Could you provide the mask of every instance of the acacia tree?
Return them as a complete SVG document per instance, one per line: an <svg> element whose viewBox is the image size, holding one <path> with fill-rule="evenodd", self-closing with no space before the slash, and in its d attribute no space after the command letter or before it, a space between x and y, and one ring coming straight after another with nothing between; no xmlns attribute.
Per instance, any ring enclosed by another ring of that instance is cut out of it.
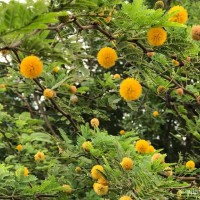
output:
<svg viewBox="0 0 200 200"><path fill-rule="evenodd" d="M164 1L147 1L142 0L128 1L113 0L39 1L27 0L25 4L14 1L0 4L0 35L1 64L0 91L0 125L1 129L0 146L1 163L0 168L0 199L83 199L87 200L114 199L128 200L135 199L194 199L198 197L199 189L199 157L200 123L199 114L200 106L199 62L198 57L199 51L200 29L197 18L200 4L196 2Z"/></svg>

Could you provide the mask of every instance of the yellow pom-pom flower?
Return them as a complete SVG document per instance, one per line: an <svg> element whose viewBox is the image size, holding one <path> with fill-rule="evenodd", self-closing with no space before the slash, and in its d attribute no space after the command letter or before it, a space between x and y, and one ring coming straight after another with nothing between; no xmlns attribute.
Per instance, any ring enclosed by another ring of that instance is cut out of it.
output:
<svg viewBox="0 0 200 200"><path fill-rule="evenodd" d="M141 139L137 141L135 147L135 148L138 153L148 153L149 145L149 143L145 140Z"/></svg>
<svg viewBox="0 0 200 200"><path fill-rule="evenodd" d="M120 74L114 74L113 78L116 79L120 79L121 78Z"/></svg>
<svg viewBox="0 0 200 200"><path fill-rule="evenodd" d="M151 161L152 162L159 161L160 163L164 163L165 161L164 156L163 155L159 153L156 153L152 156Z"/></svg>
<svg viewBox="0 0 200 200"><path fill-rule="evenodd" d="M120 130L119 134L120 132L120 135L124 135L125 133L125 131L124 130Z"/></svg>
<svg viewBox="0 0 200 200"><path fill-rule="evenodd" d="M18 151L22 151L23 147L20 143L19 145L16 146L16 148Z"/></svg>
<svg viewBox="0 0 200 200"><path fill-rule="evenodd" d="M102 177L98 179L97 182L98 183L104 185L108 185L109 184L107 180L103 177Z"/></svg>
<svg viewBox="0 0 200 200"><path fill-rule="evenodd" d="M106 195L108 192L108 186L103 185L98 183L94 183L93 186L93 188L96 194L100 196Z"/></svg>
<svg viewBox="0 0 200 200"><path fill-rule="evenodd" d="M183 9L185 8L181 6L175 6L171 8L168 12L170 14L176 13L171 17L170 16L169 21L173 22L177 22L183 24L187 22L188 20L188 15L187 10Z"/></svg>
<svg viewBox="0 0 200 200"><path fill-rule="evenodd" d="M163 172L164 175L167 176L172 176L173 174L172 169L170 167L166 167Z"/></svg>
<svg viewBox="0 0 200 200"><path fill-rule="evenodd" d="M192 29L192 39L198 41L200 41L200 25L195 25L197 26L193 26Z"/></svg>
<svg viewBox="0 0 200 200"><path fill-rule="evenodd" d="M91 126L94 127L98 127L99 125L99 120L97 118L93 118L90 122Z"/></svg>
<svg viewBox="0 0 200 200"><path fill-rule="evenodd" d="M63 192L64 192L68 194L71 194L73 191L70 185L63 184L65 185L62 186Z"/></svg>
<svg viewBox="0 0 200 200"><path fill-rule="evenodd" d="M34 159L37 161L44 161L45 159L45 154L43 152L39 151L34 155Z"/></svg>
<svg viewBox="0 0 200 200"><path fill-rule="evenodd" d="M123 169L127 170L131 170L133 167L133 163L132 159L131 159L127 157L126 157L124 158L123 159L121 163L120 163L123 168Z"/></svg>
<svg viewBox="0 0 200 200"><path fill-rule="evenodd" d="M164 44L164 43L167 39L167 32L162 28L151 28L147 33L147 39L149 44L153 46L160 46Z"/></svg>
<svg viewBox="0 0 200 200"><path fill-rule="evenodd" d="M159 112L157 111L155 111L152 113L154 117L155 117L159 116Z"/></svg>
<svg viewBox="0 0 200 200"><path fill-rule="evenodd" d="M118 200L131 200L133 199L129 196L123 196Z"/></svg>
<svg viewBox="0 0 200 200"><path fill-rule="evenodd" d="M97 58L98 62L102 67L107 69L114 66L116 61L117 61L118 57L116 51L113 49L109 47L105 47L101 49L100 50L97 55Z"/></svg>
<svg viewBox="0 0 200 200"><path fill-rule="evenodd" d="M186 163L185 165L187 169L193 170L195 168L195 164L194 161L191 160L187 162Z"/></svg>
<svg viewBox="0 0 200 200"><path fill-rule="evenodd" d="M55 73L58 73L60 69L59 67L54 67L52 71Z"/></svg>
<svg viewBox="0 0 200 200"><path fill-rule="evenodd" d="M179 61L178 61L174 59L173 58L172 63L173 65L177 67L178 66L180 65Z"/></svg>
<svg viewBox="0 0 200 200"><path fill-rule="evenodd" d="M96 165L92 167L94 168L91 169L91 174L92 178L97 180L98 179L102 178L104 176L102 174L104 171L103 167L100 165Z"/></svg>
<svg viewBox="0 0 200 200"><path fill-rule="evenodd" d="M27 167L24 167L24 176L28 176L29 175L29 171Z"/></svg>
<svg viewBox="0 0 200 200"><path fill-rule="evenodd" d="M45 89L43 92L44 97L46 97L48 99L55 97L56 94L54 90L50 89Z"/></svg>
<svg viewBox="0 0 200 200"><path fill-rule="evenodd" d="M81 167L77 166L75 169L76 174L77 173L81 173L82 170Z"/></svg>
<svg viewBox="0 0 200 200"><path fill-rule="evenodd" d="M29 56L25 57L22 61L20 65L20 72L24 77L32 79L35 78L39 77L41 75L43 68L43 64L38 57L34 56Z"/></svg>
<svg viewBox="0 0 200 200"><path fill-rule="evenodd" d="M93 147L91 142L89 141L87 141L82 144L82 148L86 151L89 152L92 147Z"/></svg>
<svg viewBox="0 0 200 200"><path fill-rule="evenodd" d="M148 149L148 153L153 153L155 150L153 146L151 145L149 145Z"/></svg>
<svg viewBox="0 0 200 200"><path fill-rule="evenodd" d="M120 86L120 90L119 90L121 97L123 97L126 101L130 101L138 99L141 95L142 91L142 87L140 83L136 80L132 78L127 78L121 82Z"/></svg>

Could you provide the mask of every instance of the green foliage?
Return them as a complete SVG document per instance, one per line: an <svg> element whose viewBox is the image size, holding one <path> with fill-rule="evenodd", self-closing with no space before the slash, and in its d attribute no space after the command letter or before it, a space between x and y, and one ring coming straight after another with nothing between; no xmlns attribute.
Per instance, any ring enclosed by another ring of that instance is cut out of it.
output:
<svg viewBox="0 0 200 200"><path fill-rule="evenodd" d="M191 33L192 26L198 23L199 3L195 1L171 1L172 5L182 4L189 12L189 20L186 25L168 21L173 14L168 14L169 5L165 0L165 9L153 9L155 1L136 0L132 1L114 0L80 0L70 1L58 0L52 1L34 0L27 0L24 4L14 0L7 3L0 3L0 49L1 53L0 62L0 199L55 199L62 200L67 199L88 200L119 199L124 195L129 195L133 199L141 200L158 199L176 199L180 195L184 199L193 199L197 197L199 188L199 178L200 108L198 100L200 88L199 79L199 41L192 40ZM27 79L20 74L19 67L22 59L30 55L34 55L40 58L43 64L43 73L36 79ZM131 76L142 84L142 95L138 100L127 102L120 97L119 91L121 80ZM98 65L97 56L98 51L106 45L115 49L119 57L115 66L109 69L104 69ZM108 181L108 193L102 197L97 195L93 188L93 184L98 181L92 178L91 173L92 166L101 164L105 172L100 174ZM167 33L167 41L161 46L156 47L150 45L147 40L147 31L153 27L163 27ZM154 152L141 154L136 151L135 144L140 138L148 140L155 148ZM120 164L124 156L133 159L133 168L127 172ZM43 91L46 87L55 91L55 97L48 99L43 96ZM98 118L100 125L92 129L89 123L92 118ZM191 170L186 168L185 163L189 160L194 160L196 167ZM73 193L67 194L63 189L63 185L70 185ZM92 146L88 151L81 146L87 141L91 142ZM152 156L160 152L162 157L152 162ZM183 95L178 95L176 88L183 88ZM165 170L170 167L173 174L167 176ZM77 87L77 92L69 91L72 85ZM157 91L159 86L164 86L164 92ZM71 101L72 95L76 95L77 102ZM121 74L119 79L114 79L114 74ZM153 111L158 111L159 116L153 116ZM120 130L126 130L124 135L119 134ZM174 66L174 60L178 61L179 66ZM155 52L151 58L147 53ZM23 172L27 167L29 174Z"/></svg>

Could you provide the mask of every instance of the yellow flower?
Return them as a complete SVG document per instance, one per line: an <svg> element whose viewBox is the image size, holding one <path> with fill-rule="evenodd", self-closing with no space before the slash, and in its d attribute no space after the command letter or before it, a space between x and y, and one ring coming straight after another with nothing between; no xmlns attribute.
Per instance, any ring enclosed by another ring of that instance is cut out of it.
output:
<svg viewBox="0 0 200 200"><path fill-rule="evenodd" d="M63 188L63 192L68 193L66 194L71 194L73 191L70 185L67 185L65 184L61 187Z"/></svg>
<svg viewBox="0 0 200 200"><path fill-rule="evenodd" d="M103 185L98 183L94 183L93 186L93 188L97 195L102 196L107 194L108 192L108 186Z"/></svg>
<svg viewBox="0 0 200 200"><path fill-rule="evenodd" d="M153 146L151 145L149 145L148 149L148 153L153 153L155 150Z"/></svg>
<svg viewBox="0 0 200 200"><path fill-rule="evenodd" d="M170 14L176 13L171 17L170 16L169 21L173 22L177 22L182 24L186 23L188 19L188 15L187 10L183 9L185 8L181 6L175 6L171 8L168 12Z"/></svg>
<svg viewBox="0 0 200 200"><path fill-rule="evenodd" d="M154 117L155 117L159 116L159 112L157 111L155 111L152 113Z"/></svg>
<svg viewBox="0 0 200 200"><path fill-rule="evenodd" d="M53 98L56 94L54 90L50 89L45 89L43 92L44 97L46 97L48 99Z"/></svg>
<svg viewBox="0 0 200 200"><path fill-rule="evenodd" d="M122 77L118 74L114 74L113 78L116 79L120 79Z"/></svg>
<svg viewBox="0 0 200 200"><path fill-rule="evenodd" d="M16 146L16 148L18 151L22 151L23 147L20 143L19 145Z"/></svg>
<svg viewBox="0 0 200 200"><path fill-rule="evenodd" d="M22 61L20 65L20 72L24 77L29 78L36 78L40 76L42 72L43 68L43 64L38 57L34 56L29 56L25 57Z"/></svg>
<svg viewBox="0 0 200 200"><path fill-rule="evenodd" d="M129 196L123 196L118 200L131 200L133 199Z"/></svg>
<svg viewBox="0 0 200 200"><path fill-rule="evenodd" d="M159 153L157 153L153 155L151 159L152 163L153 162L157 160L161 161L160 162L160 163L164 163L165 161L163 155Z"/></svg>
<svg viewBox="0 0 200 200"><path fill-rule="evenodd" d="M193 170L195 168L195 164L194 161L191 160L187 162L186 163L185 165L187 169Z"/></svg>
<svg viewBox="0 0 200 200"><path fill-rule="evenodd" d="M198 41L200 40L200 25L196 25L198 26L193 26L192 29L192 39Z"/></svg>
<svg viewBox="0 0 200 200"><path fill-rule="evenodd" d="M170 167L166 167L164 170L163 174L166 176L172 176L173 174L172 169Z"/></svg>
<svg viewBox="0 0 200 200"><path fill-rule="evenodd" d="M52 71L55 73L59 73L57 72L61 69L58 67L54 67Z"/></svg>
<svg viewBox="0 0 200 200"><path fill-rule="evenodd" d="M120 90L119 90L121 97L123 97L126 101L130 101L138 99L141 95L142 91L142 87L138 81L132 78L127 78L123 80L120 85Z"/></svg>
<svg viewBox="0 0 200 200"><path fill-rule="evenodd" d="M101 49L100 50L97 55L97 59L99 63L102 67L107 69L114 66L116 61L118 58L117 54L115 50L109 47L105 47Z"/></svg>
<svg viewBox="0 0 200 200"><path fill-rule="evenodd" d="M6 88L6 85L4 84L0 84L0 89L2 89Z"/></svg>
<svg viewBox="0 0 200 200"><path fill-rule="evenodd" d="M93 147L91 142L89 141L87 141L82 144L82 148L86 151L89 152L92 147Z"/></svg>
<svg viewBox="0 0 200 200"><path fill-rule="evenodd" d="M43 152L39 151L34 155L35 160L38 161L44 161L45 159L45 154Z"/></svg>
<svg viewBox="0 0 200 200"><path fill-rule="evenodd" d="M174 58L172 61L172 64L175 66L179 66L180 65L179 61L175 60Z"/></svg>
<svg viewBox="0 0 200 200"><path fill-rule="evenodd" d="M167 32L162 28L151 28L147 33L147 35L148 43L153 46L159 46L163 45L166 40L167 40Z"/></svg>
<svg viewBox="0 0 200 200"><path fill-rule="evenodd" d="M93 179L98 179L103 177L102 172L103 174L104 170L102 166L100 165L96 165L92 167L94 168L91 169L91 175Z"/></svg>
<svg viewBox="0 0 200 200"><path fill-rule="evenodd" d="M104 185L108 185L108 181L103 177L102 177L98 179L97 182L98 183Z"/></svg>
<svg viewBox="0 0 200 200"><path fill-rule="evenodd" d="M119 134L120 132L120 135L124 135L125 133L125 131L124 130L120 130Z"/></svg>
<svg viewBox="0 0 200 200"><path fill-rule="evenodd" d="M80 168L79 166L75 168L75 172L77 173L81 173L82 170L81 167Z"/></svg>
<svg viewBox="0 0 200 200"><path fill-rule="evenodd" d="M126 157L124 158L123 159L121 163L120 163L123 168L123 169L127 170L131 170L133 167L133 162L130 158Z"/></svg>
<svg viewBox="0 0 200 200"><path fill-rule="evenodd" d="M27 167L24 167L24 176L28 176L29 175L29 171Z"/></svg>
<svg viewBox="0 0 200 200"><path fill-rule="evenodd" d="M148 153L149 145L149 143L145 140L141 139L137 141L135 147L137 152L140 153Z"/></svg>
<svg viewBox="0 0 200 200"><path fill-rule="evenodd" d="M98 127L99 125L99 120L97 118L93 118L90 122L91 126L94 127Z"/></svg>

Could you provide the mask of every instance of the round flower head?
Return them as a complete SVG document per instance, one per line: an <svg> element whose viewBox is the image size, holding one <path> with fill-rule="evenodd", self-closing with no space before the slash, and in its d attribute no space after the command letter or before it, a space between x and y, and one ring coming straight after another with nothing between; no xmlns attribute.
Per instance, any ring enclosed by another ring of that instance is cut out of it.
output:
<svg viewBox="0 0 200 200"><path fill-rule="evenodd" d="M167 39L167 32L162 28L151 28L147 33L147 39L149 44L153 46L160 46L164 44L164 43Z"/></svg>
<svg viewBox="0 0 200 200"><path fill-rule="evenodd" d="M54 90L50 89L45 89L43 92L44 97L46 97L48 99L53 98L55 95L56 94Z"/></svg>
<svg viewBox="0 0 200 200"><path fill-rule="evenodd" d="M159 116L159 112L157 111L155 111L152 113L154 117L155 117Z"/></svg>
<svg viewBox="0 0 200 200"><path fill-rule="evenodd" d="M18 151L22 151L23 147L20 143L19 145L16 146L16 148Z"/></svg>
<svg viewBox="0 0 200 200"><path fill-rule="evenodd" d="M42 72L43 68L43 64L38 57L34 56L28 56L26 57L22 60L22 61L20 65L20 72L24 77L34 79L32 78L36 78L40 76Z"/></svg>
<svg viewBox="0 0 200 200"><path fill-rule="evenodd" d="M187 169L193 170L195 168L195 164L194 161L191 160L187 162L186 163L185 165Z"/></svg>
<svg viewBox="0 0 200 200"><path fill-rule="evenodd" d="M98 183L104 185L108 185L108 181L103 177L102 177L98 179L97 182Z"/></svg>
<svg viewBox="0 0 200 200"><path fill-rule="evenodd" d="M131 200L133 199L129 196L123 196L118 200Z"/></svg>
<svg viewBox="0 0 200 200"><path fill-rule="evenodd" d="M163 154L157 153L153 155L151 159L152 163L153 162L157 160L161 163L164 163L165 161L163 156L161 155Z"/></svg>
<svg viewBox="0 0 200 200"><path fill-rule="evenodd" d="M142 87L140 83L136 80L132 78L127 78L123 80L120 85L120 90L119 90L121 97L123 97L126 101L130 101L138 99L141 95L142 91Z"/></svg>
<svg viewBox="0 0 200 200"><path fill-rule="evenodd" d="M164 7L165 6L163 1L157 1L155 4L154 8L157 9L163 9Z"/></svg>
<svg viewBox="0 0 200 200"><path fill-rule="evenodd" d="M77 173L81 173L82 170L81 167L77 166L75 169L76 174Z"/></svg>
<svg viewBox="0 0 200 200"><path fill-rule="evenodd" d="M101 49L100 50L97 55L97 59L99 63L102 67L107 69L114 66L116 61L118 58L117 54L115 50L109 47L105 47Z"/></svg>
<svg viewBox="0 0 200 200"><path fill-rule="evenodd" d="M82 148L86 151L89 152L92 147L93 147L91 142L89 141L87 141L82 144Z"/></svg>
<svg viewBox="0 0 200 200"><path fill-rule="evenodd" d="M173 16L169 18L169 21L173 22L177 22L182 24L186 23L188 19L188 15L187 10L183 9L185 8L181 6L175 6L171 8L168 12L169 14L173 14L174 12L174 15Z"/></svg>
<svg viewBox="0 0 200 200"><path fill-rule="evenodd" d="M52 71L55 73L58 73L60 69L59 67L54 67Z"/></svg>
<svg viewBox="0 0 200 200"><path fill-rule="evenodd" d="M155 150L153 146L151 145L149 145L148 149L148 153L153 153Z"/></svg>
<svg viewBox="0 0 200 200"><path fill-rule="evenodd" d="M38 161L44 161L45 159L45 154L43 152L39 151L34 155L35 160Z"/></svg>
<svg viewBox="0 0 200 200"><path fill-rule="evenodd" d="M108 192L108 186L103 185L98 183L94 183L93 186L93 188L96 194L100 196L106 195Z"/></svg>
<svg viewBox="0 0 200 200"><path fill-rule="evenodd" d="M178 61L174 59L172 61L173 66L177 66L176 67L180 65L179 61Z"/></svg>
<svg viewBox="0 0 200 200"><path fill-rule="evenodd" d="M63 192L64 192L68 194L71 194L73 191L70 185L63 184L65 185L62 186Z"/></svg>
<svg viewBox="0 0 200 200"><path fill-rule="evenodd" d="M124 158L123 159L121 163L120 163L123 168L123 169L127 170L131 170L133 167L133 162L130 158L126 157Z"/></svg>
<svg viewBox="0 0 200 200"><path fill-rule="evenodd" d="M98 179L103 177L102 174L104 171L103 167L100 165L96 165L92 167L94 168L91 169L91 175L93 179Z"/></svg>
<svg viewBox="0 0 200 200"><path fill-rule="evenodd" d="M113 78L116 79L120 79L122 77L118 74L114 74Z"/></svg>
<svg viewBox="0 0 200 200"><path fill-rule="evenodd" d="M27 167L24 167L24 176L28 176L29 175L29 171Z"/></svg>
<svg viewBox="0 0 200 200"><path fill-rule="evenodd" d="M196 25L198 26L193 26L192 29L192 39L198 41L200 41L200 25Z"/></svg>
<svg viewBox="0 0 200 200"><path fill-rule="evenodd" d="M124 135L125 133L125 131L124 130L120 130L119 134L120 132L120 135Z"/></svg>
<svg viewBox="0 0 200 200"><path fill-rule="evenodd" d="M135 147L135 148L138 153L148 153L149 145L149 143L145 140L141 139L137 141Z"/></svg>
<svg viewBox="0 0 200 200"><path fill-rule="evenodd" d="M99 125L99 120L97 118L93 118L90 122L91 126L94 127L98 127Z"/></svg>
<svg viewBox="0 0 200 200"><path fill-rule="evenodd" d="M173 174L172 169L170 167L166 167L164 170L163 174L166 176L172 176Z"/></svg>

